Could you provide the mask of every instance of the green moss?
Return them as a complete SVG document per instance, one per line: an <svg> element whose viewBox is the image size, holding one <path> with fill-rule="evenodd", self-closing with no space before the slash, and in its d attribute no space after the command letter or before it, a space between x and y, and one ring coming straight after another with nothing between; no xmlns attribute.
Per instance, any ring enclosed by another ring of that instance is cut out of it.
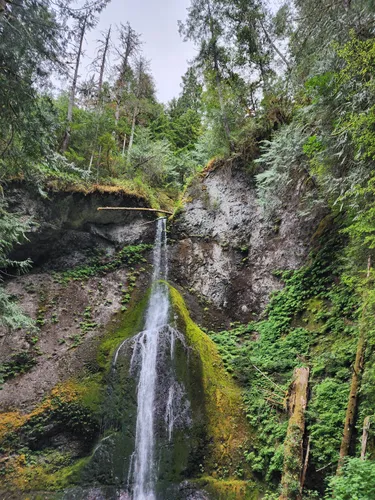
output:
<svg viewBox="0 0 375 500"><path fill-rule="evenodd" d="M32 464L24 463L24 456L19 457L13 463L13 470L10 476L14 476L11 486L16 487L19 492L25 490L44 491L42 490L53 491L59 491L75 483L79 480L80 472L87 462L89 458L83 458L76 461L70 465L61 467L61 464L64 460L64 456L55 452L53 456L50 454L47 458L48 461L38 464Z"/></svg>
<svg viewBox="0 0 375 500"><path fill-rule="evenodd" d="M110 366L113 356L116 350L122 342L136 333L142 330L143 326L145 310L148 304L149 292L144 295L143 298L127 310L124 314L121 321L121 326L115 330L107 333L99 346L97 357L97 361L100 367L104 370L108 370Z"/></svg>
<svg viewBox="0 0 375 500"><path fill-rule="evenodd" d="M217 348L213 341L192 321L185 305L182 297L176 289L170 287L170 293L173 310L177 315L177 325L180 331L184 332L188 344L198 353L201 362L202 378L205 400L205 408L207 416L207 424L208 442L202 471L217 477L233 477L240 468L245 477L250 473L244 459L242 450L246 447L249 438L248 429L243 411L243 407L241 390L227 372Z"/></svg>
<svg viewBox="0 0 375 500"><path fill-rule="evenodd" d="M231 480L218 480L211 477L204 476L197 483L197 485L205 490L211 496L216 500L257 500L259 497L259 488L257 484L251 481Z"/></svg>

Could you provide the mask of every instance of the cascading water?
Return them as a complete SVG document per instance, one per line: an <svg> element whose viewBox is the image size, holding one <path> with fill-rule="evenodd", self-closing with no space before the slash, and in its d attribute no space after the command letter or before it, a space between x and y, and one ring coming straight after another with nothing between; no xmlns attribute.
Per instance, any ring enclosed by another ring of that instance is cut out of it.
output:
<svg viewBox="0 0 375 500"><path fill-rule="evenodd" d="M137 412L135 446L133 461L133 500L155 500L155 483L156 479L155 458L154 408L155 402L157 371L158 345L160 333L168 327L169 311L169 297L167 284L161 280L167 280L167 253L166 230L166 219L158 219L157 230L154 249L153 260L154 269L152 287L145 320L145 330L138 334L135 339L135 343L131 363L131 372L138 365L139 369L139 378L137 390Z"/></svg>
<svg viewBox="0 0 375 500"><path fill-rule="evenodd" d="M153 272L151 288L144 315L132 316L132 320L142 331L123 340L115 352L109 377L108 391L105 406L101 440L94 451L88 476L94 478L95 484L103 485L103 491L114 495L105 498L128 500L171 500L175 498L182 498L178 490L180 482L184 479L190 454L196 451L195 442L190 440L192 424L192 409L191 405L192 385L195 375L191 375L189 370L190 350L184 335L176 328L169 295L166 226L166 219L159 219L157 223L153 257ZM198 391L195 383L193 391Z"/></svg>

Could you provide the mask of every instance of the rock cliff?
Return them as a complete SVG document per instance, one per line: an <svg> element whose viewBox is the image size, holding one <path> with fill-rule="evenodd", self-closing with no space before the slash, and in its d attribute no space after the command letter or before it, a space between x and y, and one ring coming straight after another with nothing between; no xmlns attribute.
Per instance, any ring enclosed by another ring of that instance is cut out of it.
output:
<svg viewBox="0 0 375 500"><path fill-rule="evenodd" d="M276 270L295 269L300 267L308 255L312 238L322 214L314 211L308 220L299 214L301 207L299 193L293 192L280 211L270 221L265 218L257 194L254 178L250 171L238 167L232 162L222 162L214 169L203 174L195 179L185 194L187 202L177 219L172 229L172 237L176 240L171 250L171 257L174 281L187 292L205 299L229 320L247 321L258 315L264 308L272 292L281 288L282 284L274 274Z"/></svg>

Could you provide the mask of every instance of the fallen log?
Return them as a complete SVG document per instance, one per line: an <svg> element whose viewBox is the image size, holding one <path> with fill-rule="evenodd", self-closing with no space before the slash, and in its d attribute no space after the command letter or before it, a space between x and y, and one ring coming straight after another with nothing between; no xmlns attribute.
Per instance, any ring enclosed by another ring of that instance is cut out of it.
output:
<svg viewBox="0 0 375 500"><path fill-rule="evenodd" d="M160 209L155 209L143 207L98 207L97 209L98 211L105 210L114 210L135 211L144 211L157 213L161 213L170 215L174 215L173 214L172 212Z"/></svg>
<svg viewBox="0 0 375 500"><path fill-rule="evenodd" d="M293 380L290 389L288 402L289 420L287 435L284 444L284 464L281 484L282 490L278 500L301 500L304 477L304 465L307 469L309 446L307 450L304 463L303 441L305 433L305 413L307 405L309 377L309 367L295 368Z"/></svg>

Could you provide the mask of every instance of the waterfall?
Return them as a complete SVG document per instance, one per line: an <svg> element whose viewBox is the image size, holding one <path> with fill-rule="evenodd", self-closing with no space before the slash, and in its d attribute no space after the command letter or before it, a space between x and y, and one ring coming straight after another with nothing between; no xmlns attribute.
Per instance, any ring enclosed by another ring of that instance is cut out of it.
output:
<svg viewBox="0 0 375 500"><path fill-rule="evenodd" d="M135 445L133 468L133 500L155 500L156 471L155 458L155 445L154 412L157 375L157 365L159 338L162 332L168 326L169 312L169 296L167 284L160 280L166 280L168 271L167 260L166 219L159 219L157 223L157 229L153 257L153 264L154 268L151 291L145 319L145 329L136 336L131 363L131 372L138 366L139 378L137 389L137 411Z"/></svg>
<svg viewBox="0 0 375 500"><path fill-rule="evenodd" d="M201 421L203 413L198 410L197 433L191 434L194 425L191 396L194 391L201 391L200 385L191 387L195 372L190 380L189 367L190 355L195 356L183 333L178 329L179 317L173 314L168 283L168 263L166 229L166 219L159 219L157 223L153 257L153 272L151 286L145 312L136 324L143 325L142 331L121 341L114 354L108 381L108 388L103 415L102 438L94 449L90 463L84 473L89 482L94 481L95 487L67 491L66 500L74 499L153 500L172 500L178 498L206 498L199 496L191 496L191 491L184 480L191 453L195 453L195 441L202 431Z"/></svg>

